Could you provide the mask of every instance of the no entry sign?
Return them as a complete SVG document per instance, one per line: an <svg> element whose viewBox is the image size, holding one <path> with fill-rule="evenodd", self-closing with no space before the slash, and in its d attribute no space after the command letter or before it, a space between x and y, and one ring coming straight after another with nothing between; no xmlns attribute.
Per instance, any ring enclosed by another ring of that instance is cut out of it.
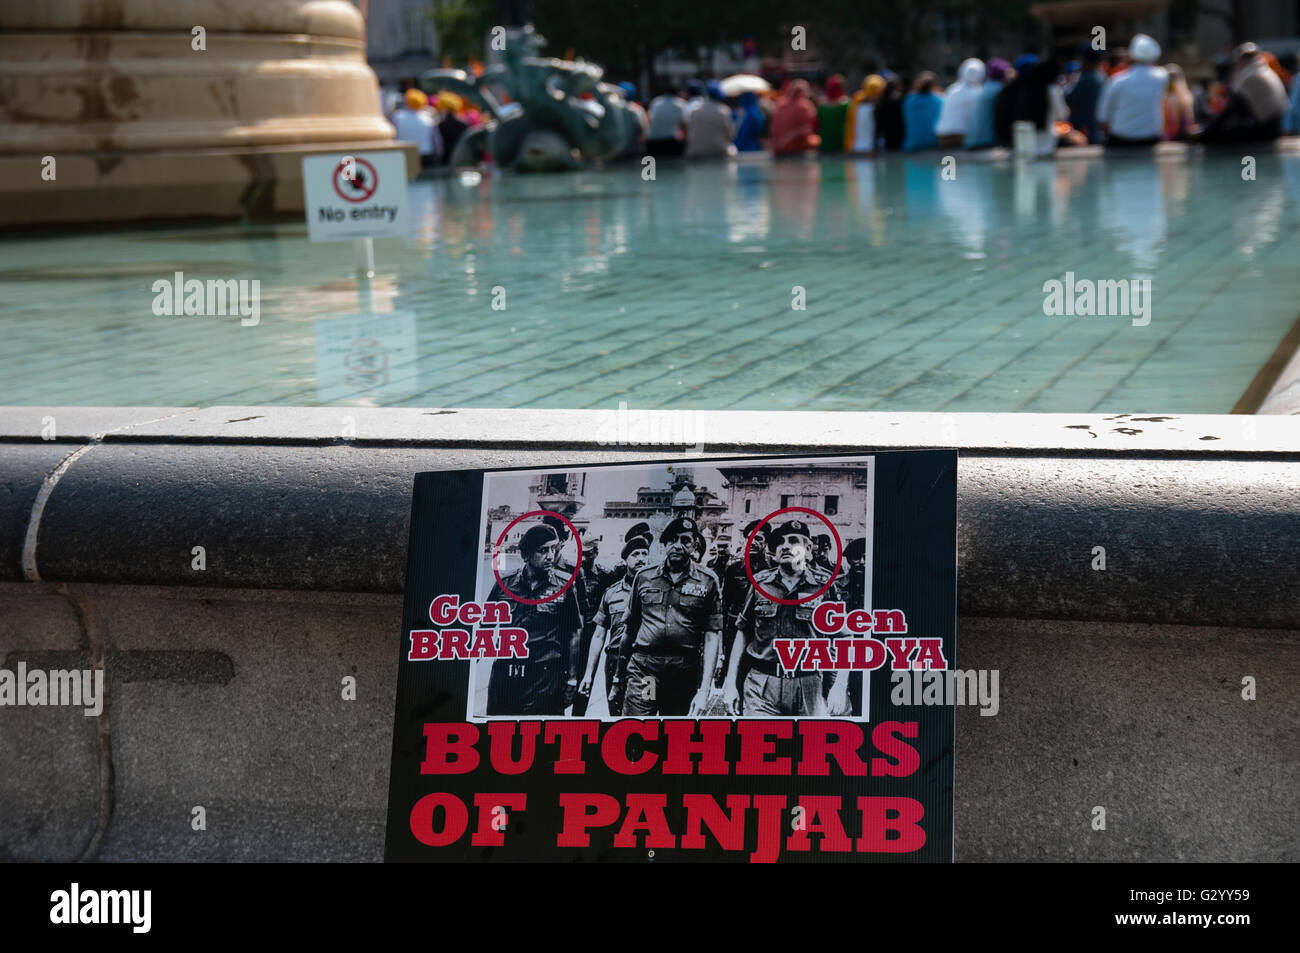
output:
<svg viewBox="0 0 1300 953"><path fill-rule="evenodd" d="M304 157L303 164L306 215L310 240L325 241L364 238L403 237L406 233L407 182L405 156L397 150L343 155L321 155Z"/></svg>

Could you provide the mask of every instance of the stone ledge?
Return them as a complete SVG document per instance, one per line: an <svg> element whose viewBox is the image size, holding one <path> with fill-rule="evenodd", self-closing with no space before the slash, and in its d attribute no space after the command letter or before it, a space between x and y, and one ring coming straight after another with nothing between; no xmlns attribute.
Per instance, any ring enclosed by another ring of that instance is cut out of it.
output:
<svg viewBox="0 0 1300 953"><path fill-rule="evenodd" d="M1300 628L1300 557L1293 541L1300 536L1300 421L1288 418L1180 417L1125 433L1069 430L1062 420L1094 425L1115 423L1097 416L814 414L708 414L727 453L814 452L948 445L959 446L959 611L967 615ZM412 477L422 470L655 460L681 455L681 451L601 448L593 442L593 411L454 411L258 408L213 408L140 421L140 411L122 410L121 426L79 455L52 490L40 524L34 563L43 581L392 593L404 586ZM21 553L33 500L48 472L77 447L32 444L31 425L6 412L0 450L5 494L0 501L0 579L22 580ZM116 422L110 411L34 408L24 412L69 420L64 436ZM325 432L350 414L367 441L351 445ZM190 569L193 546L206 548L207 570ZM1091 570L1094 546L1106 548L1107 571ZM1253 442L1240 429L1249 421L1258 428ZM720 455L710 440L703 456ZM950 430L952 418L973 418Z"/></svg>
<svg viewBox="0 0 1300 953"><path fill-rule="evenodd" d="M658 410L616 410L218 406L206 408L105 408L0 406L0 443L40 441L46 416L57 422L57 442L80 443L102 433L106 443L146 443L441 448L613 450L621 446L660 456L691 453L702 443L705 452L839 451L871 446L886 449L949 447L981 454L1214 458L1286 459L1300 462L1300 423L1280 416L1132 414L1048 414Z"/></svg>

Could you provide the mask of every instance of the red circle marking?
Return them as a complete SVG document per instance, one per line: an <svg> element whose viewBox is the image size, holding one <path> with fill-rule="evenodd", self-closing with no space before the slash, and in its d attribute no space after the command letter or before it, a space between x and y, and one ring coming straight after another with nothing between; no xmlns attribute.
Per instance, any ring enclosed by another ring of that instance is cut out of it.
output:
<svg viewBox="0 0 1300 953"><path fill-rule="evenodd" d="M364 166L369 171L371 186L359 197L354 197L344 193L339 184L341 175L347 164L346 159L341 161L334 171L332 178L332 184L339 197L346 201L356 203L368 200L377 191L378 181L378 175L372 164L364 158L357 157L353 160L356 165ZM351 181L344 178L343 181Z"/></svg>
<svg viewBox="0 0 1300 953"><path fill-rule="evenodd" d="M760 520L747 539L744 556L744 564L749 582L759 593L770 601L784 605L800 605L818 598L828 590L840 573L843 551L842 541L836 529L824 515L810 508L793 506L779 509ZM750 554L754 539L764 526L776 517L788 512L801 512L815 517L826 525L836 543L837 555L834 568L826 584L815 592L803 598L794 600L778 598L768 593L757 583L750 564Z"/></svg>
<svg viewBox="0 0 1300 953"><path fill-rule="evenodd" d="M516 602L527 605L539 605L547 603L562 596L575 583L582 561L582 542L575 526L561 514L544 510L536 510L522 514L509 523L502 532L494 545L491 560L494 577L506 595ZM543 599L531 599L519 597L508 588L502 579L497 567L497 558L503 542L510 531L517 523L531 516L552 516L563 522L568 528L577 545L577 560L573 573L566 584L551 596Z"/></svg>

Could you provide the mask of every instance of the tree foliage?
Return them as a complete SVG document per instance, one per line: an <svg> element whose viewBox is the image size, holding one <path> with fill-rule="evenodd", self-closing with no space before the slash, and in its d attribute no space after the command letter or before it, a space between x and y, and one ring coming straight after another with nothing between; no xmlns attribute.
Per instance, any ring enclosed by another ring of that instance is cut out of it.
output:
<svg viewBox="0 0 1300 953"><path fill-rule="evenodd" d="M484 55L485 38L492 24L491 5L488 0L432 0L430 14L433 21L439 49L439 58L448 57L455 66L462 67L472 58L481 60Z"/></svg>

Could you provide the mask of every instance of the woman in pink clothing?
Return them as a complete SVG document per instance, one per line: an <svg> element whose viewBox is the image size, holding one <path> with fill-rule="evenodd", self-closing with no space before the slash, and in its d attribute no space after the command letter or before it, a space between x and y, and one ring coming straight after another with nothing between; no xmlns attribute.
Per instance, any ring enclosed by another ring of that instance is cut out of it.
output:
<svg viewBox="0 0 1300 953"><path fill-rule="evenodd" d="M786 97L778 104L771 117L771 141L774 155L795 155L817 149L821 140L816 133L817 127L816 109L810 98L810 89L806 81L799 79L793 82Z"/></svg>

